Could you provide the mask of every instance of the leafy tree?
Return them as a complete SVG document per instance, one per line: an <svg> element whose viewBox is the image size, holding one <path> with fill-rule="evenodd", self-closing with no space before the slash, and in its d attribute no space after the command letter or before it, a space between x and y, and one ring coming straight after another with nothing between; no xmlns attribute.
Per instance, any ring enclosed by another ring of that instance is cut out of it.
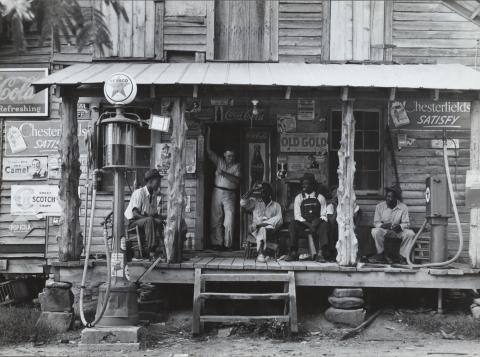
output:
<svg viewBox="0 0 480 357"><path fill-rule="evenodd" d="M40 33L40 46L47 39L52 39L54 50L61 50L61 36L65 37L70 44L74 40L80 52L86 46L92 44L103 54L104 47L111 48L112 44L108 27L102 12L93 7L82 9L78 0L0 0L0 37L5 36L2 32L4 21L10 25L10 36L13 43L18 52L22 52L26 50L25 31L25 25L35 23ZM121 4L121 0L102 0L106 4L112 6L117 16L122 16L125 20L129 21L127 13Z"/></svg>

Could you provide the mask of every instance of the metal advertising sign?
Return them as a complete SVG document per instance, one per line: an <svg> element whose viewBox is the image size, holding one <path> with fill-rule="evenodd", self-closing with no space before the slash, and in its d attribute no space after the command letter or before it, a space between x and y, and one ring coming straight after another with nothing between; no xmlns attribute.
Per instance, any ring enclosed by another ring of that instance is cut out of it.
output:
<svg viewBox="0 0 480 357"><path fill-rule="evenodd" d="M131 103L135 99L137 92L137 87L136 83L133 78L129 75L125 73L120 72L114 74L105 82L104 87L104 94L106 99L112 104L124 105Z"/></svg>
<svg viewBox="0 0 480 357"><path fill-rule="evenodd" d="M48 179L48 157L44 156L35 156L31 157L3 157L3 168L2 179L6 181L15 181L38 180L44 180Z"/></svg>
<svg viewBox="0 0 480 357"><path fill-rule="evenodd" d="M304 152L313 153L320 153L324 152L328 150L328 133L283 133L280 137L280 152L295 152L300 153Z"/></svg>
<svg viewBox="0 0 480 357"><path fill-rule="evenodd" d="M7 143L5 147L5 155L10 156L22 156L57 155L60 141L61 131L62 131L60 121L12 121L5 121L5 130ZM85 139L90 121L78 121L79 150L81 154L86 152Z"/></svg>
<svg viewBox="0 0 480 357"><path fill-rule="evenodd" d="M31 222L30 222L23 216L17 216L12 222L9 226L9 231L16 237L24 239L33 229Z"/></svg>
<svg viewBox="0 0 480 357"><path fill-rule="evenodd" d="M397 101L392 103L390 110L390 118L395 128L414 130L444 130L442 129L470 130L470 102L464 102L430 101L407 101L403 102Z"/></svg>
<svg viewBox="0 0 480 357"><path fill-rule="evenodd" d="M0 68L0 117L23 117L40 117L48 115L48 90L46 89L38 93L34 93L34 90L31 84L35 81L44 78L48 75L48 68Z"/></svg>
<svg viewBox="0 0 480 357"><path fill-rule="evenodd" d="M58 216L61 215L61 209L58 200L58 186L54 185L11 185L11 215L36 215L40 214L47 215L54 215Z"/></svg>

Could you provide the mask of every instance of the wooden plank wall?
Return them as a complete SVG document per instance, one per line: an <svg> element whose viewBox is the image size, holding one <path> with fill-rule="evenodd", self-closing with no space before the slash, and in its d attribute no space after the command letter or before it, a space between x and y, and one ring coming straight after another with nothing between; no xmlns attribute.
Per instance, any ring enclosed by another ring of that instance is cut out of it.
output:
<svg viewBox="0 0 480 357"><path fill-rule="evenodd" d="M164 33L163 38L165 51L198 52L205 52L207 40L206 37L207 30L206 23L206 1L185 1L165 0L165 13L163 29Z"/></svg>
<svg viewBox="0 0 480 357"><path fill-rule="evenodd" d="M278 31L278 50L280 62L309 62L311 63L320 62L322 53L323 17L323 0L317 0L307 1L303 0L279 0Z"/></svg>
<svg viewBox="0 0 480 357"><path fill-rule="evenodd" d="M446 6L440 1L415 1L395 0L393 11L393 60L399 63L458 63L474 67L476 62L478 43L480 39L480 27L469 21Z"/></svg>
<svg viewBox="0 0 480 357"><path fill-rule="evenodd" d="M443 157L443 150L438 148L432 148L431 139L442 139L442 132L414 131L400 131L392 130L392 136L395 142L397 133L407 134L409 139L414 139L412 146L406 147L401 150L395 149L395 153L400 183L403 193L403 202L408 206L412 228L419 229L425 218L425 181L428 176L439 174L444 174ZM470 133L464 131L448 132L449 139L459 139L459 148L456 153L453 149L449 150L449 164L457 200L457 204L465 240L462 259L468 262L469 211L465 206L465 184L466 172L469 166ZM370 198L357 195L358 203L362 211L362 218L361 225L372 226L376 203L380 202L382 197ZM387 187L395 183L395 178L389 152L385 145L383 154L385 165L384 176L384 186ZM453 214L449 221L448 234L449 254L453 257L458 246L458 235ZM429 236L429 232L425 234Z"/></svg>

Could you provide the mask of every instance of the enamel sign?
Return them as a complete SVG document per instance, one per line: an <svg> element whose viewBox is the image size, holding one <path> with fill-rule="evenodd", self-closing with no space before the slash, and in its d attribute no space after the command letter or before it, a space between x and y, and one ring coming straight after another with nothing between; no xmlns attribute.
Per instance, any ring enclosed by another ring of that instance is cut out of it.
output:
<svg viewBox="0 0 480 357"><path fill-rule="evenodd" d="M114 74L105 82L104 87L104 93L105 97L111 104L122 105L128 104L132 102L135 98L137 93L137 86L135 82L132 77L125 73L120 72Z"/></svg>
<svg viewBox="0 0 480 357"><path fill-rule="evenodd" d="M36 215L40 214L47 215L61 215L61 209L58 200L58 185L11 185L11 215Z"/></svg>

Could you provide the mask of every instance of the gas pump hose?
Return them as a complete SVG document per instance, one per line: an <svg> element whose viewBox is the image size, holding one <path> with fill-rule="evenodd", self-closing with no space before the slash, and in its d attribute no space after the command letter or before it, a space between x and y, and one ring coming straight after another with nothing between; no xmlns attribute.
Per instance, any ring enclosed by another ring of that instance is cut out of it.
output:
<svg viewBox="0 0 480 357"><path fill-rule="evenodd" d="M447 146L445 139L444 141L443 150L444 166L447 179L448 188L458 232L459 236L459 244L458 249L455 255L450 259L444 262L433 263L419 264L413 264L410 258L411 252L418 238L424 229L426 225L427 221L426 219L410 244L407 249L406 256L407 262L409 267L413 268L430 267L443 267L448 265L456 261L459 257L463 249L464 241L460 220L456 203L455 198L455 194L452 183L448 161L448 157Z"/></svg>
<svg viewBox="0 0 480 357"><path fill-rule="evenodd" d="M88 322L85 317L84 310L84 295L87 271L88 267L89 257L93 232L93 223L94 219L97 188L97 176L98 170L94 170L93 175L93 188L91 204L91 215L89 224L89 228L85 253L85 258L80 291L79 307L81 320L84 326L89 328L94 327L103 316L106 309L110 293L111 285L111 260L106 232L106 228L104 225L104 232L103 236L105 248L107 267L107 286L100 313L94 321Z"/></svg>

